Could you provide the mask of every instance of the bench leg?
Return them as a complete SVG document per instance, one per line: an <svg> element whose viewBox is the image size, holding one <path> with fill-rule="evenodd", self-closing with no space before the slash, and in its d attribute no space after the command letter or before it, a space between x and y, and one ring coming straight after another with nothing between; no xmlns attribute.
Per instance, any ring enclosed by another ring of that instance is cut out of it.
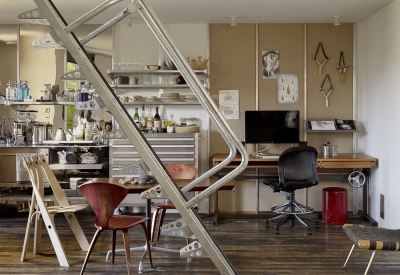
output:
<svg viewBox="0 0 400 275"><path fill-rule="evenodd" d="M369 262L366 270L364 274L365 275L367 275L371 266L373 262L375 257L378 250L374 250L374 251Z"/></svg>
<svg viewBox="0 0 400 275"><path fill-rule="evenodd" d="M346 265L353 251L354 251L355 246L353 243L352 249L351 247L350 253L349 253L347 258L344 264L343 268L345 268Z"/></svg>

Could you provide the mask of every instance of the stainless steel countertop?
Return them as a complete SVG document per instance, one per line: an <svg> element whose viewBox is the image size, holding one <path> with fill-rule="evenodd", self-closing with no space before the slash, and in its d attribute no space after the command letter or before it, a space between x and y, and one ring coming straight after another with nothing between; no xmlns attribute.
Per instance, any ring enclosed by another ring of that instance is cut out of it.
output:
<svg viewBox="0 0 400 275"><path fill-rule="evenodd" d="M107 147L110 145L105 145L81 144L51 144L31 145L17 145L4 143L0 143L0 149L3 148L45 148L64 147Z"/></svg>

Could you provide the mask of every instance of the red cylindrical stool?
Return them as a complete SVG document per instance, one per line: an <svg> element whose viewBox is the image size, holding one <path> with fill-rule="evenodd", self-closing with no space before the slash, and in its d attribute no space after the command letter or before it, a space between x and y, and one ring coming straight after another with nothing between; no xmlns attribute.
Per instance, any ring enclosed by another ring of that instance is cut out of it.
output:
<svg viewBox="0 0 400 275"><path fill-rule="evenodd" d="M347 191L345 188L335 187L329 187L322 190L323 194L322 209L323 207L322 216L322 222L329 224L346 224L348 219L347 214L348 201L347 198Z"/></svg>

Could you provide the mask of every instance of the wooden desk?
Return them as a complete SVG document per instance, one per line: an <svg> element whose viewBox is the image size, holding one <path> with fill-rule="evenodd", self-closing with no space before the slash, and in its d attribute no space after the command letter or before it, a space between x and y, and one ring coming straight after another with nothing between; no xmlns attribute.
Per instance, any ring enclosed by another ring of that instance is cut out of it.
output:
<svg viewBox="0 0 400 275"><path fill-rule="evenodd" d="M368 214L367 202L368 194L368 184L370 173L370 169L378 167L378 159L364 154L339 154L337 157L331 156L318 155L316 164L318 170L323 169L336 169L340 168L347 169L362 169L362 170L366 177L366 182L363 187L363 214L368 219L374 221ZM267 168L278 169L278 158L262 158L254 156L249 156L249 160L247 168L258 168L260 169ZM227 158L228 154L218 154L213 156L212 160L213 166L215 166ZM236 156L225 168L234 169L241 163L241 156ZM249 179L260 179L265 178L265 175L259 175L258 173L254 176L240 176L240 178ZM217 177L223 175L216 173ZM258 208L256 212L258 213Z"/></svg>
<svg viewBox="0 0 400 275"><path fill-rule="evenodd" d="M317 168L342 168L365 169L369 169L378 167L378 161L377 159L364 154L340 154L336 157L330 156L318 155L317 160ZM262 158L254 156L249 156L249 160L247 168L278 168L278 158ZM225 160L229 156L226 154L217 154L219 155L214 155L212 161L214 166ZM236 168L240 164L241 160L241 156L235 156L231 163L224 168Z"/></svg>
<svg viewBox="0 0 400 275"><path fill-rule="evenodd" d="M143 185L137 184L120 184L119 181L120 178L96 178L87 182L107 182L122 186L128 189L130 193L141 193L149 189L158 185L159 184L147 184ZM209 187L213 184L218 181L218 178L208 178L192 189L190 191L203 191ZM213 224L216 225L218 218L218 199L217 192L215 192L215 199ZM225 185L221 186L218 190L233 190L235 186L235 180L230 180ZM175 179L176 184L181 188L185 187L187 185L193 181L189 179ZM146 203L146 216L151 218L151 201L149 198ZM150 230L150 220L147 225Z"/></svg>

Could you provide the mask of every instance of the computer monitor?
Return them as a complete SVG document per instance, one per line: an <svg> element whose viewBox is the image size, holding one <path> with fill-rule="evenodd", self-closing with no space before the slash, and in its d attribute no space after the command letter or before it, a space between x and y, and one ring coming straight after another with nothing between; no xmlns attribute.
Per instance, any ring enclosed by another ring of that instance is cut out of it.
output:
<svg viewBox="0 0 400 275"><path fill-rule="evenodd" d="M298 110L282 111L284 110L271 110L267 111L245 111L245 143L299 143L300 130L299 121L300 114Z"/></svg>

